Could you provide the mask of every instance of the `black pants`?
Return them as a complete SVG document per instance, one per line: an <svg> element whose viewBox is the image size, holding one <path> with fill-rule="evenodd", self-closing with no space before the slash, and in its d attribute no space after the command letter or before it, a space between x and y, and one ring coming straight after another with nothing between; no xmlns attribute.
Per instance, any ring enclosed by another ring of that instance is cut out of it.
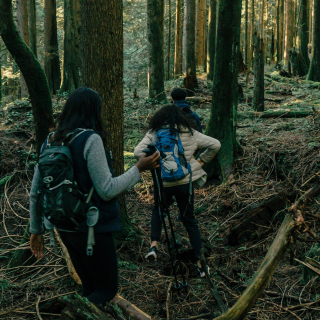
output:
<svg viewBox="0 0 320 320"><path fill-rule="evenodd" d="M189 236L190 242L194 250L196 260L200 257L200 252L202 247L202 243L197 221L194 216L193 212L194 208L194 194L192 189L191 204L188 203L189 197L189 184L185 184L171 187L165 187L164 190L166 198L168 203L171 203L174 195L179 209L180 215L181 220L185 227L187 231ZM161 234L162 225L162 221L159 213L158 198L158 191L155 185L155 205L152 209L151 228L151 241L159 241Z"/></svg>
<svg viewBox="0 0 320 320"><path fill-rule="evenodd" d="M112 233L95 234L95 244L93 248L93 256L86 256L87 238L87 233L73 233L60 231L60 235L62 240L69 252L72 263L82 282L83 296L88 298L89 301L97 305L101 304L104 305L115 297L118 287L118 281L117 260L116 251L113 238Z"/></svg>

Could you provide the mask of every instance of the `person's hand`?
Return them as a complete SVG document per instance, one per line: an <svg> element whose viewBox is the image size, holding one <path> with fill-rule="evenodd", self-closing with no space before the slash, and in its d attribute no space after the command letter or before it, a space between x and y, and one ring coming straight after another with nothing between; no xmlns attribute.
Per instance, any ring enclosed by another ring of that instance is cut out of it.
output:
<svg viewBox="0 0 320 320"><path fill-rule="evenodd" d="M42 234L31 234L30 243L31 250L37 259L41 259L43 257L44 247L44 239Z"/></svg>
<svg viewBox="0 0 320 320"><path fill-rule="evenodd" d="M196 160L199 162L202 167L204 164L204 162L200 159Z"/></svg>
<svg viewBox="0 0 320 320"><path fill-rule="evenodd" d="M146 155L141 157L138 161L135 166L139 169L140 172L157 168L160 166L159 162L160 154L157 152L154 153L154 154L148 157Z"/></svg>

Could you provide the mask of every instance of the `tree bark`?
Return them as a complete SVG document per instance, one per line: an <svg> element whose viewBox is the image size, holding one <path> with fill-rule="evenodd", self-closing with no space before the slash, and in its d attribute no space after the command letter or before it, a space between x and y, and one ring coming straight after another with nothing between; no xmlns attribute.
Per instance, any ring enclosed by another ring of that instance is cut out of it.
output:
<svg viewBox="0 0 320 320"><path fill-rule="evenodd" d="M21 37L28 47L29 45L29 38L28 17L28 10L27 0L17 0L17 15L18 27ZM24 78L21 71L20 72L20 83L21 87L20 90L21 98L27 97L28 93L27 86Z"/></svg>
<svg viewBox="0 0 320 320"><path fill-rule="evenodd" d="M232 171L236 148L236 135L235 128L237 107L238 95L238 75L239 53L240 32L241 18L241 0L219 0L218 18L217 39L213 85L212 105L211 114L206 131L207 135L214 137L220 141L222 146L218 155L218 159L224 181L228 179Z"/></svg>
<svg viewBox="0 0 320 320"><path fill-rule="evenodd" d="M244 61L247 66L248 62L248 0L245 0L245 39L244 44L245 48L244 53Z"/></svg>
<svg viewBox="0 0 320 320"><path fill-rule="evenodd" d="M282 0L277 0L276 5L276 30L277 36L276 34L277 40L277 65L279 65L281 58L280 48L281 48L280 30L280 1Z"/></svg>
<svg viewBox="0 0 320 320"><path fill-rule="evenodd" d="M312 54L310 66L309 71L307 78L307 80L320 81L320 0L314 0L314 12L313 33L313 41Z"/></svg>
<svg viewBox="0 0 320 320"><path fill-rule="evenodd" d="M283 60L284 56L284 20L284 0L280 0L280 17L279 24L280 22L279 28L280 34L279 51L280 49L279 55L280 61Z"/></svg>
<svg viewBox="0 0 320 320"><path fill-rule="evenodd" d="M255 58L254 67L254 84L253 105L255 110L263 112L264 110L264 43L262 38L256 34L255 35L255 51L254 60Z"/></svg>
<svg viewBox="0 0 320 320"><path fill-rule="evenodd" d="M309 24L308 17L309 5L309 1L307 0L301 0L300 18L299 23L299 50L301 53L308 67L310 63L308 55L309 32Z"/></svg>
<svg viewBox="0 0 320 320"><path fill-rule="evenodd" d="M52 93L55 94L60 87L61 76L60 73L60 64L58 48L57 30L56 11L56 0L44 0L44 68L49 84Z"/></svg>
<svg viewBox="0 0 320 320"><path fill-rule="evenodd" d="M28 0L28 14L29 28L30 48L31 50L34 54L36 58L37 56L37 43L36 20L36 5L35 0Z"/></svg>
<svg viewBox="0 0 320 320"><path fill-rule="evenodd" d="M208 23L208 38L207 69L207 79L212 80L213 80L214 70L214 66L216 47L216 39L217 23L216 25L217 19L217 0L210 0L209 6Z"/></svg>
<svg viewBox="0 0 320 320"><path fill-rule="evenodd" d="M38 154L39 154L40 149L49 132L49 128L53 128L54 126L51 97L46 77L40 64L30 49L25 43L21 37L14 23L12 13L12 5L11 0L0 0L0 7L4 9L0 11L0 34L7 48L15 60L23 75L26 81L32 105L35 129L36 133L36 146Z"/></svg>
<svg viewBox="0 0 320 320"><path fill-rule="evenodd" d="M167 62L167 80L170 80L171 76L170 75L170 71L171 47L171 26L172 22L171 15L171 0L168 0L168 9L169 13L168 18L169 22L168 31L168 45Z"/></svg>
<svg viewBox="0 0 320 320"><path fill-rule="evenodd" d="M197 35L196 38L197 39L196 46L196 62L197 66L201 66L203 65L204 55L204 24L205 8L204 3L205 5L205 0L198 0L198 6L196 28Z"/></svg>
<svg viewBox="0 0 320 320"><path fill-rule="evenodd" d="M185 0L185 11L186 33L186 76L184 80L184 84L187 91L188 96L193 96L195 95L194 91L198 86L196 74L195 46L195 0Z"/></svg>
<svg viewBox="0 0 320 320"><path fill-rule="evenodd" d="M289 54L289 50L293 49L294 41L294 26L295 28L294 21L295 23L294 14L294 0L287 0L287 9L286 38L286 58L288 65L289 72L291 73L291 68Z"/></svg>
<svg viewBox="0 0 320 320"><path fill-rule="evenodd" d="M181 45L180 47L181 39L181 0L177 0L176 3L176 22L175 41L175 51L174 70L174 77L177 78L180 73L181 75Z"/></svg>
<svg viewBox="0 0 320 320"><path fill-rule="evenodd" d="M123 122L123 26L122 1L114 0L81 0L81 31L80 35L81 41L82 74L84 86L85 85L99 92L103 100L103 114L107 130L109 133L107 150L111 151L113 167L116 176L121 175L124 171L124 159L123 154L124 146L123 137L124 133ZM122 231L116 235L117 239L123 239L133 232L131 224L127 214L124 193L118 197L120 208L120 218L122 227ZM163 58L162 61L162 69L163 67Z"/></svg>
<svg viewBox="0 0 320 320"><path fill-rule="evenodd" d="M148 47L149 54L148 55L148 80L149 98L156 98L156 100L161 101L167 99L164 90L164 48L163 50L164 36L163 38L164 31L163 26L164 0L147 0L147 9L148 21L147 25Z"/></svg>
<svg viewBox="0 0 320 320"><path fill-rule="evenodd" d="M80 58L80 37L79 33L80 25L80 4L79 0L64 0L64 48L63 69L60 93L65 91L72 92L80 86L80 67L81 63Z"/></svg>

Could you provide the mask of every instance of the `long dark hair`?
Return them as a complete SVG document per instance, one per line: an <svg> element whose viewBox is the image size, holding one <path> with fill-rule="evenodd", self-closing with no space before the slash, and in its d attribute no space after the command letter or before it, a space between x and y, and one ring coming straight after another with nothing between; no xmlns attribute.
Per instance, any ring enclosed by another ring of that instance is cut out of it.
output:
<svg viewBox="0 0 320 320"><path fill-rule="evenodd" d="M196 126L195 122L188 118L179 107L173 104L171 104L163 107L153 115L150 121L149 125L149 129L154 132L155 132L166 126L170 126L170 131L173 135L176 129L180 133L183 128L187 128L192 135L193 133L192 129L199 130Z"/></svg>
<svg viewBox="0 0 320 320"><path fill-rule="evenodd" d="M55 143L60 144L66 140L66 136L77 128L90 129L94 130L98 134L99 134L105 143L105 131L104 124L101 113L101 104L102 100L98 93L90 88L82 87L75 90L70 96L66 102L62 111L62 112L57 120L57 128L53 138Z"/></svg>

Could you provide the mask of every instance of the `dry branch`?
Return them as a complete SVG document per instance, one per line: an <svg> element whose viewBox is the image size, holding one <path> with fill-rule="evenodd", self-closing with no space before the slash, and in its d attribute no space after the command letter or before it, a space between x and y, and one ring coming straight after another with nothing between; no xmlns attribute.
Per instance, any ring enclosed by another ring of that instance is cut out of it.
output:
<svg viewBox="0 0 320 320"><path fill-rule="evenodd" d="M290 239L293 232L296 227L301 227L304 221L301 217L301 212L297 208L306 203L308 199L312 198L320 192L320 184L317 184L298 199L290 209L295 215L287 214L284 219L273 242L259 268L252 279L250 284L232 308L226 313L214 319L217 320L239 320L244 319L249 311L263 292L269 281L290 244Z"/></svg>

